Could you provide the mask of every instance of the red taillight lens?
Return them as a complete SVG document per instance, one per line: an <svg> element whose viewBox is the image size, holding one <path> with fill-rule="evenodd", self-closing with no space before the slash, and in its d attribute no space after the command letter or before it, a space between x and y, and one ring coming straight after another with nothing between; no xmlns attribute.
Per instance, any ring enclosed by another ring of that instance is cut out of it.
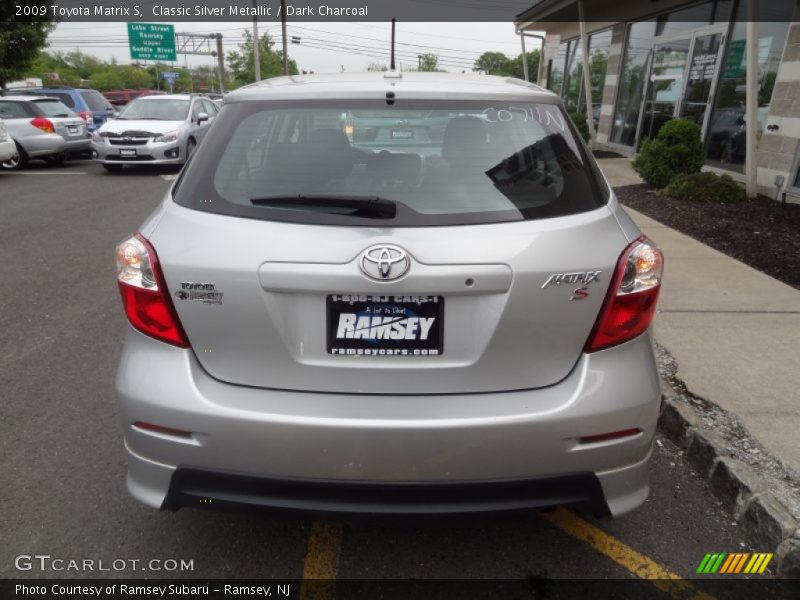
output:
<svg viewBox="0 0 800 600"><path fill-rule="evenodd" d="M642 236L627 247L620 257L611 286L598 319L584 348L584 352L594 352L626 342L645 332L652 321L660 289L661 278L663 270L663 255L650 240Z"/></svg>
<svg viewBox="0 0 800 600"><path fill-rule="evenodd" d="M166 343L185 348L190 346L168 294L168 292L155 250L143 236L137 234L119 244L116 251L117 277L126 316L133 327L145 334Z"/></svg>
<svg viewBox="0 0 800 600"><path fill-rule="evenodd" d="M50 133L55 133L55 128L52 122L48 119L41 117L37 117L30 121L31 125L45 132Z"/></svg>
<svg viewBox="0 0 800 600"><path fill-rule="evenodd" d="M94 120L92 112L88 111L82 111L77 113L78 116L84 120L87 124L92 125Z"/></svg>

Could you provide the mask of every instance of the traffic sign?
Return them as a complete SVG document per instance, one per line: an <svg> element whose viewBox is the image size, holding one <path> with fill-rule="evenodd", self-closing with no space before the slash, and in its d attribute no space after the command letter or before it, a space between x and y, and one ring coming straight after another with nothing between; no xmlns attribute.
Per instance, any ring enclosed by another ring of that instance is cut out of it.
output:
<svg viewBox="0 0 800 600"><path fill-rule="evenodd" d="M171 87L179 77L180 74L177 72L162 72L161 74L163 79L168 82Z"/></svg>
<svg viewBox="0 0 800 600"><path fill-rule="evenodd" d="M166 24L144 23L127 23L131 59L136 60L177 61L174 29L174 25Z"/></svg>

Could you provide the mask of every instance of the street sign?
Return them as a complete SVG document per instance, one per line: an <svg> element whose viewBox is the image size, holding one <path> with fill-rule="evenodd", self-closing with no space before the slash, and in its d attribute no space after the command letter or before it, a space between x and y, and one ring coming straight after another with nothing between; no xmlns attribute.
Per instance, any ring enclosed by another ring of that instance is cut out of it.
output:
<svg viewBox="0 0 800 600"><path fill-rule="evenodd" d="M136 60L171 61L177 61L176 52L174 26L169 24L141 23L127 23L131 59Z"/></svg>
<svg viewBox="0 0 800 600"><path fill-rule="evenodd" d="M162 72L161 74L163 79L171 86L176 82L180 74L177 72Z"/></svg>

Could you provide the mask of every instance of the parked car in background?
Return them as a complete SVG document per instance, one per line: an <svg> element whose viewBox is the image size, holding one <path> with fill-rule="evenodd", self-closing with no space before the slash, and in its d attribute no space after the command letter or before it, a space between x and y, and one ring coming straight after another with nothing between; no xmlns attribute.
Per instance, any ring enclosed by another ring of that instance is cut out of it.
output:
<svg viewBox="0 0 800 600"><path fill-rule="evenodd" d="M122 108L138 97L152 95L165 95L166 92L157 90L139 89L123 89L121 90L113 90L102 92L102 95L113 105L118 109Z"/></svg>
<svg viewBox="0 0 800 600"><path fill-rule="evenodd" d="M55 97L62 101L66 106L84 120L89 132L93 131L101 126L108 118L116 116L117 111L111 103L97 90L62 86L53 86L49 87L8 90L7 95L30 95Z"/></svg>
<svg viewBox="0 0 800 600"><path fill-rule="evenodd" d="M124 108L117 118L108 122L92 133L92 143L93 157L109 171L120 171L125 164L183 164L193 152L204 136L210 123L217 115L219 107L207 97L200 95L175 94L139 97Z"/></svg>
<svg viewBox="0 0 800 600"><path fill-rule="evenodd" d="M68 156L88 153L91 148L91 141L86 129L85 121L69 110L58 98L42 96L0 96L0 116L15 143L17 151L16 156L8 159L2 163L4 169L17 169L23 167L31 159L43 159L53 165L64 161Z"/></svg>
<svg viewBox="0 0 800 600"><path fill-rule="evenodd" d="M650 325L661 285L662 254L625 213L556 95L532 84L503 77L391 72L267 79L232 92L207 138L144 225L116 248L117 280L129 323L116 379L127 457L127 486L136 499L158 509L239 504L351 512L433 513L536 509L561 504L579 504L598 514L617 516L639 507L649 494L648 474L661 398Z"/></svg>
<svg viewBox="0 0 800 600"><path fill-rule="evenodd" d="M8 132L5 123L0 119L0 163L13 159L18 153L15 143Z"/></svg>

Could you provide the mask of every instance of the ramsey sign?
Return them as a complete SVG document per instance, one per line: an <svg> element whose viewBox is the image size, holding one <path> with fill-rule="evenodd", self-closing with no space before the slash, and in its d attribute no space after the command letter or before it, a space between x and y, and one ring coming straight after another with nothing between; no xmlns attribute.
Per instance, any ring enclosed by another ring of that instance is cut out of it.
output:
<svg viewBox="0 0 800 600"><path fill-rule="evenodd" d="M139 23L129 23L127 24L131 59L136 60L171 61L177 61L175 42L174 26L169 24Z"/></svg>

